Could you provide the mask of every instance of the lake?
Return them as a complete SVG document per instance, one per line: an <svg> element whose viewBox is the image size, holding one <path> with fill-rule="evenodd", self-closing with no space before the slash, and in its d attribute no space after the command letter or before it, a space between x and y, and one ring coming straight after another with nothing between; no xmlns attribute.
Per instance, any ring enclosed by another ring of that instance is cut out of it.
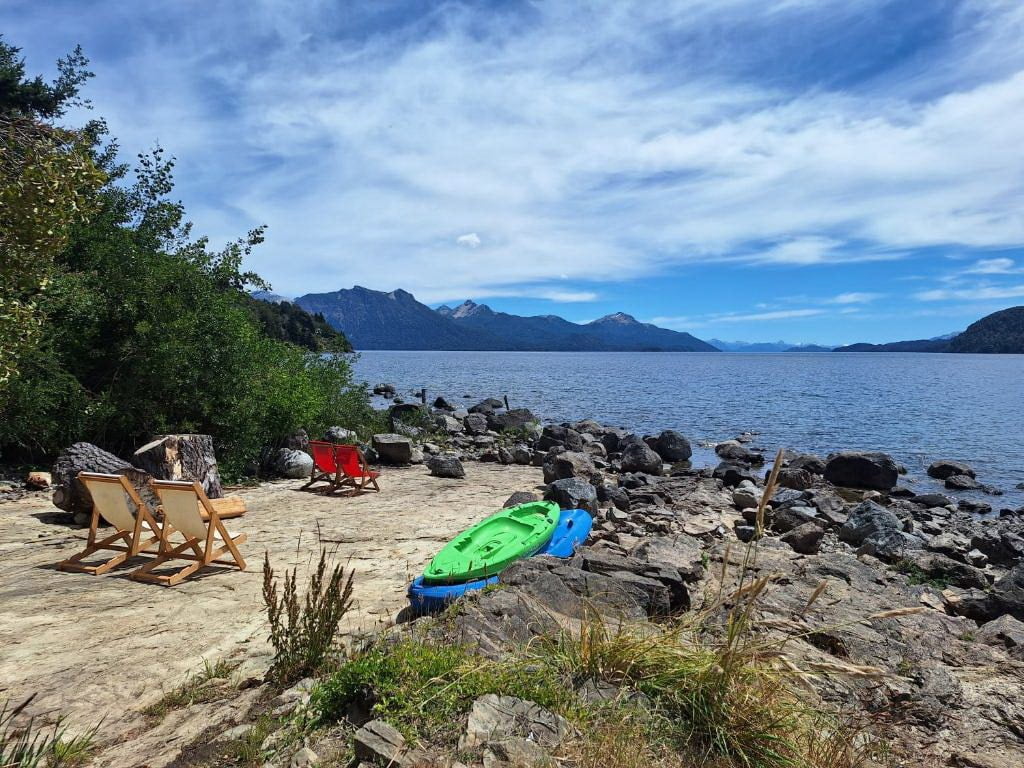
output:
<svg viewBox="0 0 1024 768"><path fill-rule="evenodd" d="M362 351L355 364L357 378L371 383L389 382L410 401L411 393L425 386L431 400L439 394L467 407L485 397L507 395L512 407L527 407L545 421L573 421L586 418L648 434L672 427L694 442L696 465L717 463L709 445L749 430L759 433L757 444L771 451L781 447L821 454L844 449L883 450L908 467L908 483L919 492L940 488L924 471L935 458L963 459L976 469L980 481L1005 491L1002 497L969 494L992 504L995 509L1024 505L1024 492L1015 488L1024 478L1024 355L967 355L904 353L825 353L813 354L470 352Z"/></svg>

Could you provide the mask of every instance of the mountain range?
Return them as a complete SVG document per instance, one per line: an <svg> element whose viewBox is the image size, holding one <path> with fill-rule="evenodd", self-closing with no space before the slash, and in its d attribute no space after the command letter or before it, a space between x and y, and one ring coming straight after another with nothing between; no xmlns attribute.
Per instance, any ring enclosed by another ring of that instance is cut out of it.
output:
<svg viewBox="0 0 1024 768"><path fill-rule="evenodd" d="M691 335L640 322L625 313L615 313L584 324L573 323L553 315L525 317L495 311L485 305L467 301L455 308L443 306L435 310L416 300L413 295L403 290L383 292L357 286L329 293L309 294L296 298L294 302L307 311L320 314L336 329L343 331L356 349L542 351L694 351L717 352L716 348Z"/></svg>
<svg viewBox="0 0 1024 768"><path fill-rule="evenodd" d="M328 293L309 294L292 299L267 292L255 292L252 297L276 304L290 301L313 315L322 315L329 325L345 334L355 349L523 351L605 351L800 352L918 352L1013 353L1024 354L1024 306L1005 309L982 318L963 331L934 338L877 344L859 343L834 348L812 344L792 344L785 342L728 342L716 339L705 342L689 334L639 322L633 317L620 311L587 323L574 323L554 315L522 316L505 313L468 300L453 308L445 305L433 310L402 289L384 292L357 286Z"/></svg>

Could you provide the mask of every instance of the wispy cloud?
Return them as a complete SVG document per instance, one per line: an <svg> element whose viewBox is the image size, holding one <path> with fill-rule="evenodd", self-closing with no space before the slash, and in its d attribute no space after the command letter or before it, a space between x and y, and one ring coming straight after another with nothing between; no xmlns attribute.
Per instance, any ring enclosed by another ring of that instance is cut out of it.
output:
<svg viewBox="0 0 1024 768"><path fill-rule="evenodd" d="M923 248L953 245L965 250L1024 245L1019 203L1024 195L1024 8L1015 2L918 3L809 1L699 0L508 4L430 3L297 4L290 2L141 4L127 13L121 0L96 0L79 35L98 75L88 92L130 155L159 140L179 157L180 192L200 230L226 241L256 224L269 223L268 238L249 263L287 294L362 282L379 289L401 284L429 302L533 289L555 301L592 300L591 292L561 291L561 279L614 282L660 274L691 263L732 262L791 267L907 258ZM14 0L6 31L29 51L55 39L53 3ZM755 321L807 316L766 312L735 317ZM367 260L389 268L366 271Z"/></svg>
<svg viewBox="0 0 1024 768"><path fill-rule="evenodd" d="M865 304L870 303L884 297L886 294L867 292L850 292L840 294L826 301L825 303L842 305L859 304Z"/></svg>
<svg viewBox="0 0 1024 768"><path fill-rule="evenodd" d="M660 326L677 329L698 328L724 324L733 324L751 322L776 321L819 316L825 314L826 310L813 308L782 310L754 313L726 313L704 316L665 316L652 318L650 322Z"/></svg>
<svg viewBox="0 0 1024 768"><path fill-rule="evenodd" d="M946 301L950 300L967 301L1001 299L1010 299L1024 297L1024 284L1000 286L985 285L965 288L945 289L936 289L918 292L914 294L914 298L923 301Z"/></svg>

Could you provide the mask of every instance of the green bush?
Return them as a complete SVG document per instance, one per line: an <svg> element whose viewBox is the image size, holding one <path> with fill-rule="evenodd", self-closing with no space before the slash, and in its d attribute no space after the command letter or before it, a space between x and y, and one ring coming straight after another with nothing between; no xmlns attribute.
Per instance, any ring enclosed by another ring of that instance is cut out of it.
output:
<svg viewBox="0 0 1024 768"><path fill-rule="evenodd" d="M0 243L5 253L17 244L20 256L13 266L28 262L38 267L13 298L0 294L0 310L17 301L19 326L10 331L0 322L0 348L18 353L0 361L0 414L0 449L5 457L41 461L52 457L73 441L88 441L125 456L158 433L195 432L212 434L222 469L229 479L252 470L262 450L302 426L315 435L328 426L368 424L374 420L365 388L354 384L348 356L322 354L349 349L347 340L295 306L263 306L245 293L248 288L269 288L258 276L243 269L243 261L263 239L263 227L220 250L212 250L206 239L194 237L182 205L172 200L174 162L159 149L139 157L134 183L126 182L127 167L117 161L116 144L107 140L102 122L92 122L76 134L75 152L85 157L69 170L24 152L14 164L0 151L0 203L5 211L29 179L89 171L85 180L66 178L68 206L90 212L90 217L57 217L52 207L21 206L17 219L0 228ZM85 58L78 51L63 64L62 77L51 88L26 79L16 49L0 41L0 72L13 86L0 95L0 127L15 119L35 130L18 136L53 135L52 118L76 97L78 87L88 76ZM41 240L31 233L59 229L59 236Z"/></svg>

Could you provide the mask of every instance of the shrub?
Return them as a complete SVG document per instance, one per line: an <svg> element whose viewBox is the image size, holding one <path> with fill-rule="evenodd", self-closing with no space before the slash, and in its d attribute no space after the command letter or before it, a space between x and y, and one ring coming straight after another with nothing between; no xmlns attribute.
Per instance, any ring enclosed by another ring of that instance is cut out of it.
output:
<svg viewBox="0 0 1024 768"><path fill-rule="evenodd" d="M4 768L33 768L44 764L51 768L78 765L86 760L93 747L93 741L99 726L81 735L66 738L67 729L63 718L59 718L54 725L47 727L37 726L33 717L22 726L15 726L14 721L33 700L33 696L13 708L9 708L9 702L0 703L0 765Z"/></svg>
<svg viewBox="0 0 1024 768"><path fill-rule="evenodd" d="M318 565L310 577L304 600L300 603L297 586L298 568L285 573L283 593L279 595L275 576L269 560L269 555L265 555L264 567L263 596L270 626L270 639L274 649L274 660L269 674L272 679L281 684L292 682L318 670L329 657L341 619L351 607L353 572L349 571L347 577L343 568L338 564L327 574L327 552L322 547Z"/></svg>

